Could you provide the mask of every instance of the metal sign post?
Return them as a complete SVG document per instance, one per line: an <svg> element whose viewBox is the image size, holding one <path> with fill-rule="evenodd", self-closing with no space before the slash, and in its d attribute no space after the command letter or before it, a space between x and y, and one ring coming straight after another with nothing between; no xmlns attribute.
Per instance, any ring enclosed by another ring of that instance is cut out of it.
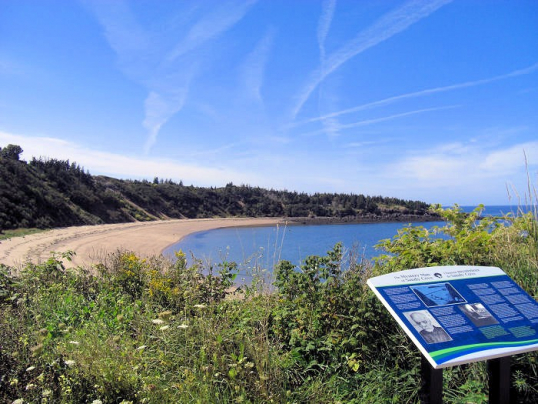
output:
<svg viewBox="0 0 538 404"><path fill-rule="evenodd" d="M419 392L420 404L442 404L443 378L443 369L434 369L425 357L421 354L421 388Z"/></svg>
<svg viewBox="0 0 538 404"><path fill-rule="evenodd" d="M487 360L487 369L489 376L489 404L510 404L511 402L515 402L516 398L515 394L511 394L510 381L510 368L511 356Z"/></svg>
<svg viewBox="0 0 538 404"><path fill-rule="evenodd" d="M487 361L489 380L489 399L491 404L508 404L516 398L510 387L510 357L515 354L538 350L538 303L499 268L472 266L445 266L413 269L370 278L367 283L402 328L422 353L420 398L422 404L433 404L442 403L443 368L480 361Z"/></svg>

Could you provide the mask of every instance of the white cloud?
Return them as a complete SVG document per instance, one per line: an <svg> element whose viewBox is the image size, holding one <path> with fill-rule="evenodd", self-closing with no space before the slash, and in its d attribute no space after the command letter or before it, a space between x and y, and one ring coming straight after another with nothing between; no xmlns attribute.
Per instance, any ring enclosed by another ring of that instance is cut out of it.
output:
<svg viewBox="0 0 538 404"><path fill-rule="evenodd" d="M151 51L153 44L151 40L150 33L139 24L134 14L126 1L121 0L113 1L85 0L84 2L90 11L95 15L102 26L104 31L104 35L107 41L116 54L120 70L130 78L135 81L140 81L146 79L154 61L151 56Z"/></svg>
<svg viewBox="0 0 538 404"><path fill-rule="evenodd" d="M294 119L300 111L305 103L310 97L312 93L325 78L353 57L401 32L422 19L427 17L441 7L453 0L411 0L399 8L383 16L371 26L365 30L360 32L358 35L328 57L322 67L315 70L310 76L306 84L297 97L297 102L292 111L292 118Z"/></svg>
<svg viewBox="0 0 538 404"><path fill-rule="evenodd" d="M320 58L322 67L325 61L325 41L329 31L333 18L336 5L336 0L324 0L322 4L322 12L320 18L318 22L317 34L318 44L320 52Z"/></svg>
<svg viewBox="0 0 538 404"><path fill-rule="evenodd" d="M338 131L359 127L368 126L397 119L415 115L424 113L450 109L456 108L459 106L446 106L444 107L438 107L415 110L383 117L376 118L365 120L360 121L348 124L343 124L333 123L331 128L334 134ZM307 133L306 135L309 136L321 134L326 132L326 127L322 130ZM326 123L327 119L322 122Z"/></svg>
<svg viewBox="0 0 538 404"><path fill-rule="evenodd" d="M514 173L526 167L526 159L530 167L538 165L538 142L526 142L528 143L518 144L506 149L492 152L484 158L479 167L482 170L495 173Z"/></svg>
<svg viewBox="0 0 538 404"><path fill-rule="evenodd" d="M353 107L312 118L290 124L290 127L302 125L344 115L391 104L402 100L422 97L439 93L451 91L483 85L510 78L533 73L538 70L538 62L526 68L517 70L509 73L489 78L471 81L445 86L427 89L391 97Z"/></svg>
<svg viewBox="0 0 538 404"><path fill-rule="evenodd" d="M538 142L528 142L504 148L491 149L480 144L457 144L453 143L439 146L433 149L417 151L414 155L408 156L389 166L387 172L403 181L416 181L416 186L427 187L459 187L465 185L480 185L486 182L510 181L513 176L523 176L525 168L525 153L527 157L529 166L538 166Z"/></svg>
<svg viewBox="0 0 538 404"><path fill-rule="evenodd" d="M243 18L250 8L257 0L242 1L218 2L213 4L214 8L197 21L190 29L184 40L180 41L171 52L167 55L166 60L171 61L203 45L207 42L217 37L232 27Z"/></svg>
<svg viewBox="0 0 538 404"><path fill-rule="evenodd" d="M276 31L273 29L269 29L256 45L254 49L246 58L244 63L241 68L242 75L246 92L249 97L256 100L261 103L263 102L261 91L264 80L264 76L269 54L273 43Z"/></svg>
<svg viewBox="0 0 538 404"><path fill-rule="evenodd" d="M147 154L154 144L163 125L183 108L187 100L189 87L204 63L204 57L192 52L217 38L231 28L242 19L256 0L219 2L203 11L196 17L195 8L187 11L179 9L185 4L178 3L177 14L186 13L190 18L173 18L174 23L159 28L143 27L140 23L127 2L118 0L113 2L91 1L86 2L104 28L104 34L111 48L116 52L120 69L125 75L147 89L148 93L145 102L145 116L142 123L148 134L144 149ZM170 38L175 42L170 46Z"/></svg>
<svg viewBox="0 0 538 404"><path fill-rule="evenodd" d="M186 83L185 88L179 89L175 93L169 92L163 96L153 91L150 92L145 102L145 118L143 122L143 125L147 130L149 134L144 149L147 154L154 144L161 128L170 118L182 109L188 94L188 87Z"/></svg>
<svg viewBox="0 0 538 404"><path fill-rule="evenodd" d="M159 158L143 158L135 156L128 156L89 149L75 143L60 139L43 136L34 136L18 135L0 131L0 144L4 146L8 144L17 144L23 148L22 159L29 161L33 157L53 158L75 162L89 171L94 175L108 175L116 178L137 179L152 179L156 176L160 178L171 179L177 181L181 180L187 184L191 183L200 186L219 186L229 182L255 184L260 183L260 179L253 172L236 171L232 169L191 164Z"/></svg>

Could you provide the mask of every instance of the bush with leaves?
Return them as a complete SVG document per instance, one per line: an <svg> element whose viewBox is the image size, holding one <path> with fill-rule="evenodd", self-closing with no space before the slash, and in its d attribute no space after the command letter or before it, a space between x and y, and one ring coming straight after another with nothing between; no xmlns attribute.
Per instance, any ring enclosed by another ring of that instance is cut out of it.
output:
<svg viewBox="0 0 538 404"><path fill-rule="evenodd" d="M25 402L58 403L90 403L97 399L108 403L217 402L274 403L301 402L332 403L414 403L418 401L420 353L366 285L366 279L377 274L423 266L463 264L500 266L534 297L538 296L536 216L524 214L480 221L478 212L467 217L457 207L446 212L447 224L429 233L419 227L403 229L394 239L381 243L387 253L374 264L362 262L338 244L324 256L309 257L299 269L284 261L277 266L274 293L248 289L243 299L226 300L226 290L233 282L237 270L233 262L204 267L199 261L189 266L181 252L173 263L161 257L141 258L129 252L117 251L96 268L67 270L63 263L72 253L56 254L42 264L29 264L15 276L6 266L0 269L0 403L24 398ZM445 369L445 402L453 404L487 401L487 375L484 362ZM512 385L518 391L518 403L538 402L537 354L529 353L514 357L512 368Z"/></svg>
<svg viewBox="0 0 538 404"><path fill-rule="evenodd" d="M273 312L273 331L287 359L284 364L293 394L301 395L305 393L304 389L318 382L331 385L334 393L339 390L338 396L340 400L364 402L364 396L361 392L364 376L376 369L400 369L403 373L414 372L418 357L396 324L366 286L366 280L371 274L371 265L367 262L358 263L355 257L344 254L342 244L337 244L325 257L310 256L299 269L285 261L276 266L276 285L278 289L278 303ZM416 390L413 385L406 398L412 401L416 396Z"/></svg>
<svg viewBox="0 0 538 404"><path fill-rule="evenodd" d="M475 265L500 267L525 290L537 300L538 296L538 218L534 210L526 213L521 210L515 215L507 214L500 218L490 217L482 217L484 206L480 204L472 213L466 213L456 204L452 209L442 209L437 206L437 211L446 221L446 225L428 230L421 226L402 228L392 239L384 240L377 246L387 253L377 257L374 275L420 267L433 267L443 265ZM520 403L533 403L538 401L538 354L534 352L529 354L514 356L512 360L512 385ZM481 395L487 395L483 364L479 363L451 369L446 372L449 386L448 393L456 402L468 402L473 395L467 390L471 386L481 386L481 390L474 393Z"/></svg>

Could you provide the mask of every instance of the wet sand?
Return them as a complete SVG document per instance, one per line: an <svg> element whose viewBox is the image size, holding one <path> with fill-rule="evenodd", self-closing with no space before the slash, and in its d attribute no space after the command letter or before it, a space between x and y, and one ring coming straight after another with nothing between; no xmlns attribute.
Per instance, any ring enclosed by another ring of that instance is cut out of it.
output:
<svg viewBox="0 0 538 404"><path fill-rule="evenodd" d="M40 263L50 258L52 251L59 252L74 251L76 254L71 262L66 264L70 267L80 266L89 267L93 264L101 262L109 254L121 250L133 251L141 257L146 257L161 254L165 248L179 241L184 237L195 232L227 227L258 226L267 226L284 223L284 219L276 218L218 218L216 219L185 219L150 222L143 222L72 227L56 229L21 237L17 237L0 241L0 263L19 269L27 262Z"/></svg>

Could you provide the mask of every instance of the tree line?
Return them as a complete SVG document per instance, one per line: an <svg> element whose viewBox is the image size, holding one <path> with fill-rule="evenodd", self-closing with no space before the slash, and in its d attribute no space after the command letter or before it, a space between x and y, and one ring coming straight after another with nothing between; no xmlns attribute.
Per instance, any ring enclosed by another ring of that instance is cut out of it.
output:
<svg viewBox="0 0 538 404"><path fill-rule="evenodd" d="M222 187L198 187L155 177L153 181L145 180L122 180L104 176L93 176L81 166L68 160L39 157L27 162L20 159L22 148L16 144L0 148L0 229L28 228L32 227L47 228L89 224L116 223L134 221L144 221L175 218L246 217L332 218L349 220L369 218L373 219L415 216L428 217L432 214L427 203L380 196L368 196L360 194L318 193L310 194L293 191L268 189L247 185L236 185L229 183Z"/></svg>

